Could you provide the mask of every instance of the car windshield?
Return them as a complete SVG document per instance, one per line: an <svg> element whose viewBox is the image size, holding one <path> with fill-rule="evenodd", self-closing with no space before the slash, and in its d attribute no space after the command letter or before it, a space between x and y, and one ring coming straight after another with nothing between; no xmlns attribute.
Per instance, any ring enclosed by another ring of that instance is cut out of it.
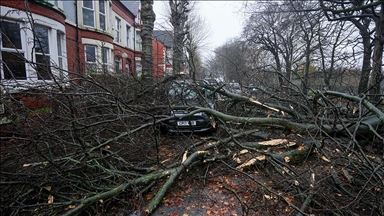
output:
<svg viewBox="0 0 384 216"><path fill-rule="evenodd" d="M197 101L195 102L201 101L198 103L202 103L202 101L211 100L213 99L213 95L211 90L207 89L204 88L195 83L181 82L175 82L177 83L172 83L172 85L168 93L169 97L172 98L177 101Z"/></svg>
<svg viewBox="0 0 384 216"><path fill-rule="evenodd" d="M197 99L198 95L197 92L189 87L188 84L182 83L173 83L169 91L169 96L173 98L180 98L188 100L193 99Z"/></svg>

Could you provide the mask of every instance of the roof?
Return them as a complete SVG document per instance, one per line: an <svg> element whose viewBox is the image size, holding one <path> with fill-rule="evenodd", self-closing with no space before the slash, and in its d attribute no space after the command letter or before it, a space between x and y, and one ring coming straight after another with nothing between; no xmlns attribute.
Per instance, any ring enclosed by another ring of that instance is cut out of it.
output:
<svg viewBox="0 0 384 216"><path fill-rule="evenodd" d="M137 17L141 5L140 0L120 0L121 3L136 17Z"/></svg>
<svg viewBox="0 0 384 216"><path fill-rule="evenodd" d="M162 30L154 30L153 32L153 36L158 40L163 43L166 47L173 47L173 33L172 31Z"/></svg>

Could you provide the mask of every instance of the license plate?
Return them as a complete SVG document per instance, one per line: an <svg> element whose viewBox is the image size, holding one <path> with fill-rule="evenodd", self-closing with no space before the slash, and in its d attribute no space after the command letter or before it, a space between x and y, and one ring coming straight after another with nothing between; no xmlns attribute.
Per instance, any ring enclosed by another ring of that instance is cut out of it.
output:
<svg viewBox="0 0 384 216"><path fill-rule="evenodd" d="M178 121L177 124L179 126L191 126L189 125L193 126L196 125L196 121Z"/></svg>

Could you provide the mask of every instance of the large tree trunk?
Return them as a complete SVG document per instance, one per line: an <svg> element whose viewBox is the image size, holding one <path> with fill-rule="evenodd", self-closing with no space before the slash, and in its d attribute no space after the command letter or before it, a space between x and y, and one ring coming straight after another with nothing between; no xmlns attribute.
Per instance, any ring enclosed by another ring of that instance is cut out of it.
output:
<svg viewBox="0 0 384 216"><path fill-rule="evenodd" d="M378 100L378 94L380 94L380 83L383 81L384 77L382 73L383 57L384 32L384 2L383 4L382 2L381 7L380 15L376 22L376 36L374 42L373 64L373 71L372 82L371 82L373 86L371 92L371 93L375 95L374 98Z"/></svg>
<svg viewBox="0 0 384 216"><path fill-rule="evenodd" d="M153 0L141 0L141 14L143 22L143 25L141 33L142 43L142 66L143 76L150 77L153 75L153 52L152 41L154 24L156 15L155 14L153 10Z"/></svg>
<svg viewBox="0 0 384 216"><path fill-rule="evenodd" d="M169 3L171 11L171 23L173 26L173 31L174 35L173 40L173 72L177 74L178 73L184 70L184 56L183 52L185 35L186 35L185 29L185 25L188 18L187 15L188 11L187 7L189 3L188 0L169 0Z"/></svg>
<svg viewBox="0 0 384 216"><path fill-rule="evenodd" d="M371 60L372 48L370 39L370 35L366 28L365 28L359 23L360 24L355 23L355 24L359 29L361 33L363 42L363 50L364 48L363 61L362 70L359 83L358 92L359 93L363 93L367 90L369 81L369 77L371 69Z"/></svg>

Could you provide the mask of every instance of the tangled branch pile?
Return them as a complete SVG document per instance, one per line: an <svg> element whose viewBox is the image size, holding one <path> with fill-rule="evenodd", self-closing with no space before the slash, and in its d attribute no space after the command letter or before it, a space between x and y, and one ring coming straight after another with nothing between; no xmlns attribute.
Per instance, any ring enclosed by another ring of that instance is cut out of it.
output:
<svg viewBox="0 0 384 216"><path fill-rule="evenodd" d="M218 131L212 134L161 134L158 127L170 116L164 115L171 105L168 101L166 87L172 78L154 84L133 78L103 76L84 79L82 86L73 85L67 89L33 90L17 94L4 93L1 98L6 111L1 115L1 161L0 168L1 212L6 215L77 215L116 214L117 212L129 214L153 214L159 206L167 206L172 193L186 189L179 186L194 187L217 185L230 196L231 206L234 213L251 215L280 212L299 215L317 214L352 215L383 215L384 166L383 162L384 126L383 101L373 104L366 98L335 92L317 92L313 100L303 96L263 90L252 96L238 95L219 87L206 86L220 95L216 110L199 107L190 108L195 112L203 111L216 117L219 126ZM218 211L212 206L206 213L214 214ZM200 205L200 209L209 207ZM185 192L181 198L186 199Z"/></svg>

